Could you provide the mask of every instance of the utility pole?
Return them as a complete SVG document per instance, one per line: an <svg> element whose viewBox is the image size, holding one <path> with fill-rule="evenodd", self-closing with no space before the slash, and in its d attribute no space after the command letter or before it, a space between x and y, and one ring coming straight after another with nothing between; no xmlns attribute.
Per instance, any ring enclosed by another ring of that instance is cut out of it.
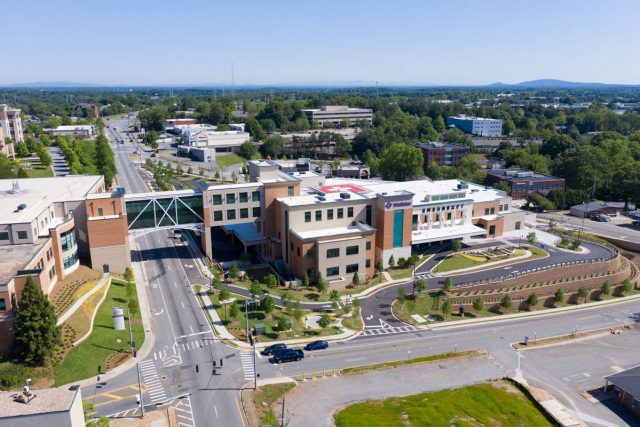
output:
<svg viewBox="0 0 640 427"><path fill-rule="evenodd" d="M248 310L247 299L245 299L245 320L246 332L246 336L249 343L249 338L250 340L249 331L248 314Z"/></svg>
<svg viewBox="0 0 640 427"><path fill-rule="evenodd" d="M137 361L136 365L138 381L138 385L139 395L140 399L139 400L141 412L141 417L144 418L144 410L143 395L141 387L141 377L139 365ZM129 308L127 308L127 315L129 326L130 344L133 356L137 359L137 353L135 349L135 345L133 341L131 322L131 316L130 318Z"/></svg>
<svg viewBox="0 0 640 427"><path fill-rule="evenodd" d="M282 403L281 420L281 427L285 427L285 397L283 397Z"/></svg>
<svg viewBox="0 0 640 427"><path fill-rule="evenodd" d="M257 377L258 377L257 373L256 358L256 353L255 340L252 336L251 342L252 342L253 357L253 361L254 381L254 390L258 389L257 388Z"/></svg>

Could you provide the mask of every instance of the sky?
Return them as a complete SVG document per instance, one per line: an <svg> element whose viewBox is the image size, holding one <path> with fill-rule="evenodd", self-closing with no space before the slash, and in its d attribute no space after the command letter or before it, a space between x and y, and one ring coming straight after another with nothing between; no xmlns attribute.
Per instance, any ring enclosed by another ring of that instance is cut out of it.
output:
<svg viewBox="0 0 640 427"><path fill-rule="evenodd" d="M640 1L634 0L326 0L227 0L112 0L102 1L38 0L18 1L0 0L3 41L0 56L0 84L35 82L76 82L114 85L195 84L209 83L236 84L275 84L376 82L382 84L467 85L488 84L499 81L509 83L545 78L587 82L640 84Z"/></svg>

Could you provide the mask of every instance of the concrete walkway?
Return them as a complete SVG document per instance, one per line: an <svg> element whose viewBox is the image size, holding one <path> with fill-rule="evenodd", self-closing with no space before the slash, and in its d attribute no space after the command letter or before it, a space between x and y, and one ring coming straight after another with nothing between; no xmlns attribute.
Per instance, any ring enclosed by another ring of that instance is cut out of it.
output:
<svg viewBox="0 0 640 427"><path fill-rule="evenodd" d="M100 289L106 282L106 281L112 279L109 273L103 275L99 281L90 291L85 294L80 298L66 311L58 318L57 326L59 326L69 319L82 305L86 301Z"/></svg>

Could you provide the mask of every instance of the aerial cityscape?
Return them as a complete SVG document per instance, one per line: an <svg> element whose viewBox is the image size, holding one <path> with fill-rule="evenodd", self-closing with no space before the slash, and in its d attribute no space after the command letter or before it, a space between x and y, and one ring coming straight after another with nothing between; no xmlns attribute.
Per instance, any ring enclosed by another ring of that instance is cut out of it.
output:
<svg viewBox="0 0 640 427"><path fill-rule="evenodd" d="M163 2L50 3L38 0L4 6L2 23L8 37L0 64L0 427L63 426L235 427L496 426L640 426L640 86L638 57L640 2L557 1L351 2Z"/></svg>

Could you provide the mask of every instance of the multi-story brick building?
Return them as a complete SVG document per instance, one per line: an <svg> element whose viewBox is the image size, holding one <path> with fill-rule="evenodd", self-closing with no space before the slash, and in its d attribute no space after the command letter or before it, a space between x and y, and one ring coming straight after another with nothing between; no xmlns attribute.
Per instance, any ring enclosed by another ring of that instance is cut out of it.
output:
<svg viewBox="0 0 640 427"><path fill-rule="evenodd" d="M24 141L24 137L21 118L21 110L12 108L5 104L0 104L0 152L9 157L14 157L15 155L14 143Z"/></svg>
<svg viewBox="0 0 640 427"><path fill-rule="evenodd" d="M422 142L415 145L420 148L423 154L424 162L425 167L433 162L441 166L457 166L460 160L470 154L470 148L465 146L454 144L438 142L430 142L422 143Z"/></svg>
<svg viewBox="0 0 640 427"><path fill-rule="evenodd" d="M533 193L539 193L545 195L554 190L564 190L565 183L564 179L538 173L526 170L514 169L492 169L488 170L486 179L488 183L492 185L496 183L503 182L509 186L509 195L516 199L525 198Z"/></svg>

